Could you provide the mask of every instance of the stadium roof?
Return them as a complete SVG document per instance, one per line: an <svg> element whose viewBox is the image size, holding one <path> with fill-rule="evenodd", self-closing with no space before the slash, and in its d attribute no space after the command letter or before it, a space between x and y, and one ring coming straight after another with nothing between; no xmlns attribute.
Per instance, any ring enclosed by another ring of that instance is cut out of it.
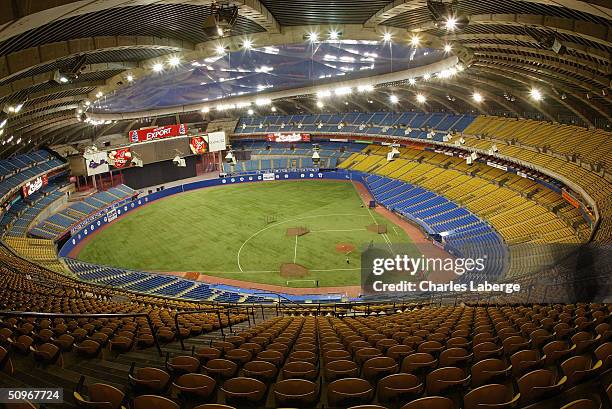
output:
<svg viewBox="0 0 612 409"><path fill-rule="evenodd" d="M337 44L326 44L331 32L338 34L338 41L377 42L381 56L386 44L391 43L399 50L373 73L382 75L371 93L332 98L325 105L331 111L362 110L402 110L421 109L528 116L536 114L539 118L602 127L609 126L612 116L611 82L612 26L612 3L608 0L457 0L435 0L454 9L455 17L469 23L464 27L435 21L427 0L340 0L334 1L280 0L231 0L239 9L239 18L227 37L220 40L209 36L202 23L211 12L211 0L120 0L92 1L50 0L24 1L0 0L0 108L5 111L0 119L8 118L1 138L20 135L23 144L3 146L2 156L31 148L36 144L69 142L108 133L122 132L156 121L147 108L183 104L177 90L189 83L175 80L181 76L193 77L193 62L205 63L222 44L228 56L244 58L245 41L255 49L296 47L302 51L281 61L287 71L269 83L296 90L273 99L275 108L285 113L317 111L317 94L304 87L305 67L314 60L321 63L326 53L308 56L307 42L338 49ZM452 76L419 81L414 85L383 74L406 69L401 64L418 38L418 49L430 48L440 56L445 48L465 70ZM114 101L115 111L141 113L95 126L80 120L79 109L95 116L95 106L105 106ZM232 82L232 88L253 87L253 75ZM155 92L154 102L145 98L146 87L179 87ZM427 108L415 102L416 91L428 94ZM154 72L157 63L167 66L173 61L184 66ZM204 115L198 111L176 108L178 114ZM301 74L291 78L291 67L302 67ZM398 95L399 103L390 107L389 95ZM533 88L541 92L543 101L533 99ZM310 71L308 79L324 75L323 71ZM269 107L258 107L257 113L269 113ZM259 72L260 76L271 78L273 74ZM317 33L315 42L308 33ZM478 92L480 103L472 97Z"/></svg>

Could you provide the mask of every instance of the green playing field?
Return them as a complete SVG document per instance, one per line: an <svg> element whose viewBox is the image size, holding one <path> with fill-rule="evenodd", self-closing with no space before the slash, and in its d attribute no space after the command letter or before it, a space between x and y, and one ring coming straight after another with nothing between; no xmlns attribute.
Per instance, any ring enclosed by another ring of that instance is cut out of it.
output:
<svg viewBox="0 0 612 409"><path fill-rule="evenodd" d="M412 243L405 232L382 216L364 206L352 183L339 181L283 181L234 185L202 189L172 196L153 203L133 212L95 234L76 257L84 261L144 271L193 271L215 276L260 283L300 287L329 286L360 285L360 252L368 243ZM280 266L285 263L298 264L309 270L304 276L289 277L280 273ZM379 234L367 229L372 224L387 224L387 234ZM298 236L288 234L288 229L304 228L308 233ZM338 244L356 248L348 254L337 249Z"/></svg>

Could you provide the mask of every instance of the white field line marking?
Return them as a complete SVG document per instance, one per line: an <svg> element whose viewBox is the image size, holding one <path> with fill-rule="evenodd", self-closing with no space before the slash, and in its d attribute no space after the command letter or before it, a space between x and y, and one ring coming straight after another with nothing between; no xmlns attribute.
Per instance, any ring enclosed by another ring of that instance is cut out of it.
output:
<svg viewBox="0 0 612 409"><path fill-rule="evenodd" d="M312 230L308 232L311 233L317 233L336 232L348 232L363 231L367 231L367 229L349 229L343 230L339 229L341 230Z"/></svg>
<svg viewBox="0 0 612 409"><path fill-rule="evenodd" d="M293 261L294 265L296 263L297 255L297 249L298 239L298 235L296 235L295 238L294 253L294 257Z"/></svg>
<svg viewBox="0 0 612 409"><path fill-rule="evenodd" d="M392 226L394 231L396 235L400 235L399 234L395 226Z"/></svg>
<svg viewBox="0 0 612 409"><path fill-rule="evenodd" d="M279 270L260 270L256 271L219 271L209 272L209 274L235 274L244 273L248 274L271 273L279 273ZM314 269L308 271L315 272L321 272L344 271L353 271L360 270L360 268L346 268L324 269Z"/></svg>
<svg viewBox="0 0 612 409"><path fill-rule="evenodd" d="M382 235L386 242L391 252L393 253L392 243L391 242L389 238L386 233L383 233Z"/></svg>
<svg viewBox="0 0 612 409"><path fill-rule="evenodd" d="M254 233L242 243L237 253L237 264L240 272L244 272L240 262L240 255L242 250L247 243L252 239L261 233L267 230L278 226L282 224L307 219L325 217L338 217L343 216L364 217L368 217L362 214L328 214L326 215L314 215L297 218L278 222L265 227Z"/></svg>

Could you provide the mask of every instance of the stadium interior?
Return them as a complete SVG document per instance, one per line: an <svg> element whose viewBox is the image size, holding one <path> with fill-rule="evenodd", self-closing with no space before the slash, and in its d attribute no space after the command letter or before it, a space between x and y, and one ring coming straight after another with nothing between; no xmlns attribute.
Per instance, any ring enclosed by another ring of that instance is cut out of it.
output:
<svg viewBox="0 0 612 409"><path fill-rule="evenodd" d="M348 408L357 409L612 409L612 0L0 0L0 406L8 409L53 408L116 409Z"/></svg>

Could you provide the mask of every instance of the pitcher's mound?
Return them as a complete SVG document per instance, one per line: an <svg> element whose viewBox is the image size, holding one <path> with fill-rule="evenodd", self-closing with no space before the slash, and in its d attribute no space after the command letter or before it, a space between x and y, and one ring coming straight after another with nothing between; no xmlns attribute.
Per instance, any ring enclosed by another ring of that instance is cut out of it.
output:
<svg viewBox="0 0 612 409"><path fill-rule="evenodd" d="M280 275L285 278L299 278L307 276L309 272L307 268L301 265L292 263L282 263L280 269Z"/></svg>
<svg viewBox="0 0 612 409"><path fill-rule="evenodd" d="M387 225L385 224L371 224L367 226L367 230L378 234L383 234L387 233Z"/></svg>
<svg viewBox="0 0 612 409"><path fill-rule="evenodd" d="M288 228L286 234L288 236L292 237L297 236L301 236L306 234L309 233L309 229L305 227L295 227L293 228Z"/></svg>
<svg viewBox="0 0 612 409"><path fill-rule="evenodd" d="M335 247L336 251L338 252L347 254L355 250L355 246L353 244L347 243L337 243Z"/></svg>

